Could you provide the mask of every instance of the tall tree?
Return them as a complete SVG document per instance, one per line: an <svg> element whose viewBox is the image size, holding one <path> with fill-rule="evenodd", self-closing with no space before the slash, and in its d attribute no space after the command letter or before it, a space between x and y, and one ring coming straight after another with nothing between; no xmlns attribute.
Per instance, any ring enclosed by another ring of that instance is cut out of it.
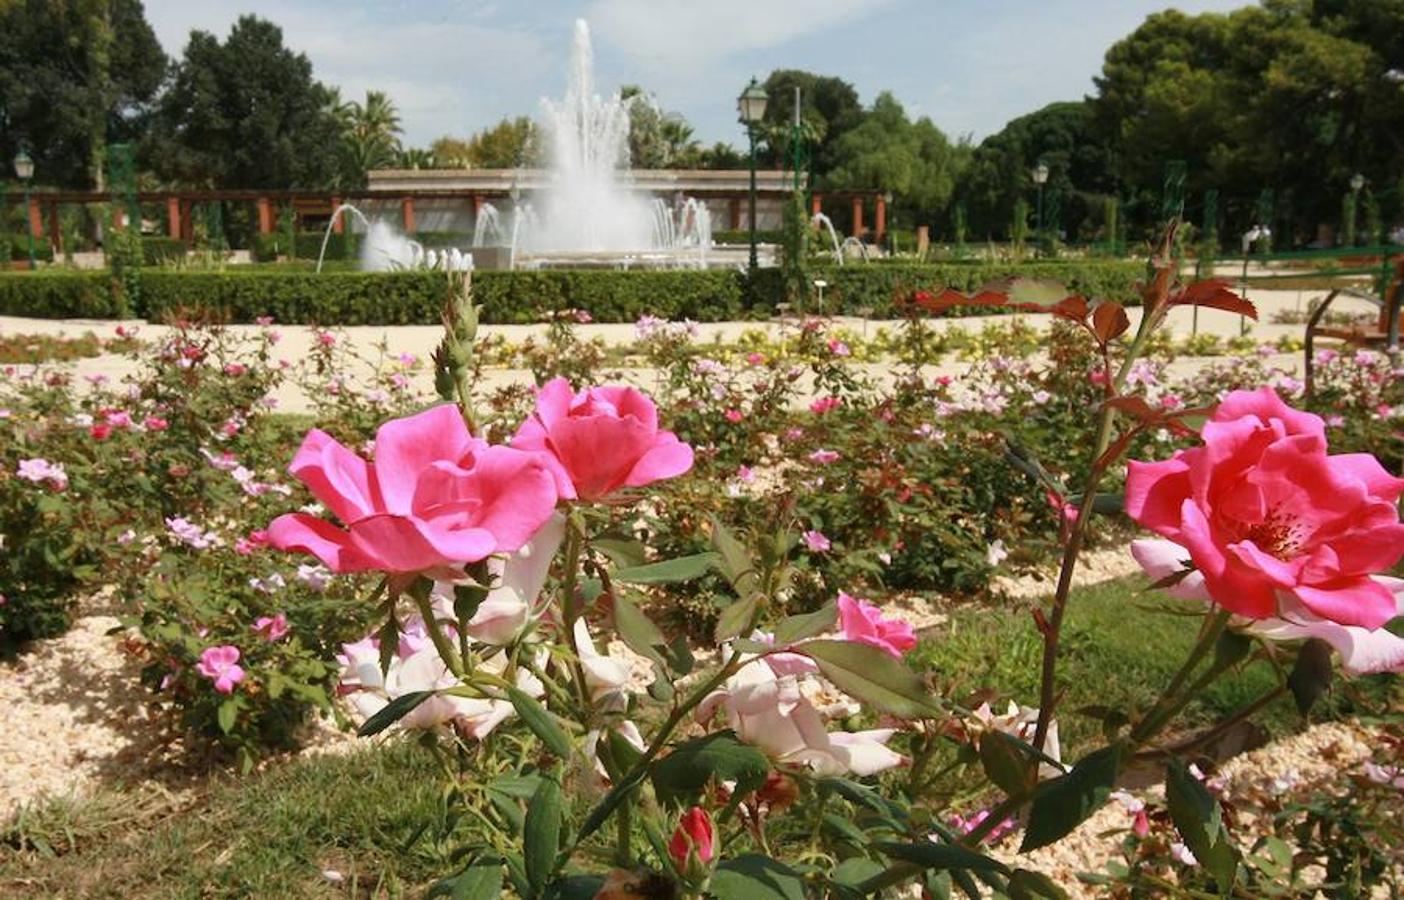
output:
<svg viewBox="0 0 1404 900"><path fill-rule="evenodd" d="M926 117L911 123L900 103L889 92L882 92L859 123L843 132L831 146L832 168L817 181L820 187L875 189L893 194L897 202L895 209L916 222L931 224L943 213L954 188L959 156L944 134Z"/></svg>
<svg viewBox="0 0 1404 900"><path fill-rule="evenodd" d="M394 165L401 150L400 139L401 129L398 110L385 93L377 91L367 91L364 104L355 101L339 103L339 92L335 93L331 106L342 129L342 152L344 164L341 180L345 186L364 187L368 171Z"/></svg>
<svg viewBox="0 0 1404 900"><path fill-rule="evenodd" d="M524 116L513 119L504 119L497 124L475 134L467 140L446 135L434 141L430 149L439 165L456 168L490 168L507 169L537 164L541 158L541 149L532 120Z"/></svg>
<svg viewBox="0 0 1404 900"><path fill-rule="evenodd" d="M162 97L146 157L153 168L166 179L189 184L246 188L310 188L334 186L339 175L341 128L331 106L333 95L314 78L308 58L285 47L280 27L252 15L240 17L223 43L206 31L193 31L167 92Z"/></svg>
<svg viewBox="0 0 1404 900"><path fill-rule="evenodd" d="M795 88L800 90L802 131L812 157L812 168L817 177L825 174L836 165L835 146L844 133L858 125L865 115L855 87L841 79L800 70L774 70L762 85L769 96L762 130L767 139L760 158L768 165L783 166L790 153L788 143L793 121Z"/></svg>
<svg viewBox="0 0 1404 900"><path fill-rule="evenodd" d="M132 139L137 134L166 73L168 62L146 18L140 0L74 0L62 3L45 0L12 0L0 3L0 158L8 162L23 145L36 160L36 177L46 183L72 187L100 186L107 143Z"/></svg>

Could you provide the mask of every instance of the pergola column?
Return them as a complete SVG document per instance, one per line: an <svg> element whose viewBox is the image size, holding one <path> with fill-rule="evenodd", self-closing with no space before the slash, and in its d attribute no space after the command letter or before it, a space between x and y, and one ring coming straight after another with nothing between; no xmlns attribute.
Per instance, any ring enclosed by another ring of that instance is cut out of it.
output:
<svg viewBox="0 0 1404 900"><path fill-rule="evenodd" d="M274 218L272 202L268 197L261 197L256 200L257 207L258 227L260 234L271 234L274 230Z"/></svg>
<svg viewBox="0 0 1404 900"><path fill-rule="evenodd" d="M875 243L881 246L884 240L886 229L886 201L884 195L877 195L875 202Z"/></svg>
<svg viewBox="0 0 1404 900"><path fill-rule="evenodd" d="M738 197L732 197L729 202L729 229L733 231L739 231L741 228L742 200Z"/></svg>
<svg viewBox="0 0 1404 900"><path fill-rule="evenodd" d="M863 216L863 199L860 195L852 198L852 236L861 240L864 233Z"/></svg>
<svg viewBox="0 0 1404 900"><path fill-rule="evenodd" d="M341 199L334 194L330 199L333 232L339 235L344 233L344 217L336 214L341 205Z"/></svg>
<svg viewBox="0 0 1404 900"><path fill-rule="evenodd" d="M62 251L62 233L59 203L55 201L49 205L49 223L50 241L55 257Z"/></svg>
<svg viewBox="0 0 1404 900"><path fill-rule="evenodd" d="M32 196L29 202L28 213L29 223L31 234L37 239L42 239L44 235L44 230L40 199Z"/></svg>
<svg viewBox="0 0 1404 900"><path fill-rule="evenodd" d="M818 193L814 193L811 197L811 216L819 216L822 212L822 195Z"/></svg>
<svg viewBox="0 0 1404 900"><path fill-rule="evenodd" d="M413 235L417 230L416 218L413 198L409 197L402 198L402 222L403 230L406 235Z"/></svg>
<svg viewBox="0 0 1404 900"><path fill-rule="evenodd" d="M167 201L168 229L168 236L172 239L183 239L181 201L175 197L169 197Z"/></svg>
<svg viewBox="0 0 1404 900"><path fill-rule="evenodd" d="M472 203L475 222L482 209L484 202L482 195L476 193L472 195Z"/></svg>

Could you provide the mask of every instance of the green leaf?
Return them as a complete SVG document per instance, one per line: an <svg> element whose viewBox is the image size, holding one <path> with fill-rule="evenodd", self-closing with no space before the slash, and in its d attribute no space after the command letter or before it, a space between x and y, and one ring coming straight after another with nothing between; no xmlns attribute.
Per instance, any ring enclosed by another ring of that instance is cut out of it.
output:
<svg viewBox="0 0 1404 900"><path fill-rule="evenodd" d="M456 875L442 880L433 886L426 896L430 898L439 897L447 897L453 900L495 900L502 895L503 876L501 862L476 862Z"/></svg>
<svg viewBox="0 0 1404 900"><path fill-rule="evenodd" d="M666 639L662 632L622 591L615 595L613 603L615 624L620 637L630 649L654 662L661 669L671 668L665 655L670 649Z"/></svg>
<svg viewBox="0 0 1404 900"><path fill-rule="evenodd" d="M544 776L528 806L523 832L523 846L525 874L535 896L541 896L555 872L563 820L563 803L561 789L553 777Z"/></svg>
<svg viewBox="0 0 1404 900"><path fill-rule="evenodd" d="M647 559L647 550L644 544L636 539L601 537L591 541L590 546L601 553L618 567L638 567L644 565Z"/></svg>
<svg viewBox="0 0 1404 900"><path fill-rule="evenodd" d="M747 794L764 783L770 769L769 760L760 750L737 740L731 731L711 734L689 740L674 748L672 752L651 764L651 777L658 799L663 802L681 801L697 794L710 782L736 781L732 802L737 803Z"/></svg>
<svg viewBox="0 0 1404 900"><path fill-rule="evenodd" d="M990 730L980 735L979 754L983 770L992 782L1012 798L1024 799L1031 794L1037 783L1038 763L1021 749L1016 742L1003 732Z"/></svg>
<svg viewBox="0 0 1404 900"><path fill-rule="evenodd" d="M874 844L875 848L894 860L913 864L923 869L962 870L1004 873L1009 871L1003 863L972 850L955 844L927 840L908 843L882 842Z"/></svg>
<svg viewBox="0 0 1404 900"><path fill-rule="evenodd" d="M1252 649L1252 639L1238 632L1225 630L1218 639L1215 646L1215 653L1214 666L1219 669L1227 669L1244 659Z"/></svg>
<svg viewBox="0 0 1404 900"><path fill-rule="evenodd" d="M749 553L742 543L715 517L711 517L712 533L711 544L720 557L717 566L738 596L747 597L759 588L759 574Z"/></svg>
<svg viewBox="0 0 1404 900"><path fill-rule="evenodd" d="M643 565L614 570L612 576L615 581L637 584L663 584L687 581L701 576L711 569L719 558L717 553L707 552Z"/></svg>
<svg viewBox="0 0 1404 900"><path fill-rule="evenodd" d="M507 687L507 694L517 714L526 725L546 746L553 754L562 759L569 759L573 750L570 740L551 715L538 701L516 687Z"/></svg>
<svg viewBox="0 0 1404 900"><path fill-rule="evenodd" d="M1067 900L1068 894L1045 874L1022 868L1014 871L1008 882L1008 893L1010 900Z"/></svg>
<svg viewBox="0 0 1404 900"><path fill-rule="evenodd" d="M434 695L435 691L415 691L397 697L363 723L357 732L358 736L365 737L380 733L412 711L419 705Z"/></svg>
<svg viewBox="0 0 1404 900"><path fill-rule="evenodd" d="M850 887L857 887L869 879L881 873L884 869L881 863L865 857L855 856L844 860L830 873L830 879L838 884Z"/></svg>
<svg viewBox="0 0 1404 900"><path fill-rule="evenodd" d="M722 862L717 866L709 885L709 893L717 900L804 900L804 881L799 873L779 861L756 854L745 854Z"/></svg>
<svg viewBox="0 0 1404 900"><path fill-rule="evenodd" d="M1044 783L1036 790L1020 852L1026 853L1057 841L1069 833L1105 803L1114 786L1121 765L1122 745L1114 744L1095 751L1080 759L1068 774Z"/></svg>
<svg viewBox="0 0 1404 900"><path fill-rule="evenodd" d="M730 604L722 610L714 631L714 638L719 643L738 636L747 629L753 620L762 598L760 594L752 594Z"/></svg>
<svg viewBox="0 0 1404 900"><path fill-rule="evenodd" d="M1180 760L1172 760L1167 769L1166 799L1171 817L1186 846L1202 866L1214 879L1221 894L1227 896L1233 887L1237 871L1238 853L1231 843L1223 824L1220 805L1199 780L1194 777Z"/></svg>
<svg viewBox="0 0 1404 900"><path fill-rule="evenodd" d="M598 875L573 875L558 879L551 884L546 894L547 900L593 900L602 890L606 881L605 877Z"/></svg>
<svg viewBox="0 0 1404 900"><path fill-rule="evenodd" d="M454 615L461 622L467 622L476 614L477 610L489 592L489 588L476 584L466 584L454 586Z"/></svg>
<svg viewBox="0 0 1404 900"><path fill-rule="evenodd" d="M223 733L228 734L232 731L237 721L239 706L238 697L231 697L221 702L217 711L217 718L219 727Z"/></svg>
<svg viewBox="0 0 1404 900"><path fill-rule="evenodd" d="M841 690L877 710L905 719L918 719L939 713L922 679L899 661L878 648L855 642L835 640L813 640L796 646L793 650L814 660L823 674Z"/></svg>
<svg viewBox="0 0 1404 900"><path fill-rule="evenodd" d="M783 646L815 636L831 629L837 621L838 611L836 602L831 602L811 613L795 615L783 619L774 626L773 633L774 645Z"/></svg>
<svg viewBox="0 0 1404 900"><path fill-rule="evenodd" d="M1295 699L1300 713L1306 715L1319 697L1329 689L1332 679L1331 646L1318 638L1311 638L1304 642L1300 649L1292 671L1289 675L1287 683Z"/></svg>

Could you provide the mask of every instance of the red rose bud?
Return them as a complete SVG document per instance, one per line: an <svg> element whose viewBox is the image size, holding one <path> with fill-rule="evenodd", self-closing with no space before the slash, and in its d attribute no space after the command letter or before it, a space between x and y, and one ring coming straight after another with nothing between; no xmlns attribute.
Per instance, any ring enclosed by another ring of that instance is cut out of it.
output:
<svg viewBox="0 0 1404 900"><path fill-rule="evenodd" d="M690 856L695 853L697 860L703 863L709 863L714 855L714 835L713 824L707 812L700 807L694 806L683 815L669 842L669 851L679 870L687 871Z"/></svg>

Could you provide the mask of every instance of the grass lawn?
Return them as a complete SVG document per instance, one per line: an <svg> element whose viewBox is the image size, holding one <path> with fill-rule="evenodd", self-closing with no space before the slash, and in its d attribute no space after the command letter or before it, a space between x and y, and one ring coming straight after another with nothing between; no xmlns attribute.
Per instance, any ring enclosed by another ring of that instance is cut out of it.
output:
<svg viewBox="0 0 1404 900"><path fill-rule="evenodd" d="M246 779L217 777L194 803L178 806L149 790L103 792L82 802L50 801L0 829L0 897L321 897L368 896L416 895L436 877L450 870L450 847L416 833L422 823L436 821L438 777L429 756L408 742L394 741L341 756L322 755L283 764ZM1096 738L1100 724L1073 711L1088 704L1143 707L1155 698L1193 642L1197 619L1151 610L1164 602L1140 593L1145 581L1133 577L1076 592L1067 619L1061 681L1065 689L1060 717L1066 756L1074 756ZM973 606L957 610L946 627L915 650L915 663L931 668L957 695L1001 685L1026 704L1036 700L1039 642L1026 605L1000 609ZM1257 662L1223 678L1188 714L1190 724L1203 724L1272 687L1276 676L1267 663ZM1289 700L1270 706L1263 719L1274 733L1289 730L1301 722ZM1347 710L1352 700L1339 690L1317 715ZM345 884L332 884L321 873L329 869L342 873Z"/></svg>

